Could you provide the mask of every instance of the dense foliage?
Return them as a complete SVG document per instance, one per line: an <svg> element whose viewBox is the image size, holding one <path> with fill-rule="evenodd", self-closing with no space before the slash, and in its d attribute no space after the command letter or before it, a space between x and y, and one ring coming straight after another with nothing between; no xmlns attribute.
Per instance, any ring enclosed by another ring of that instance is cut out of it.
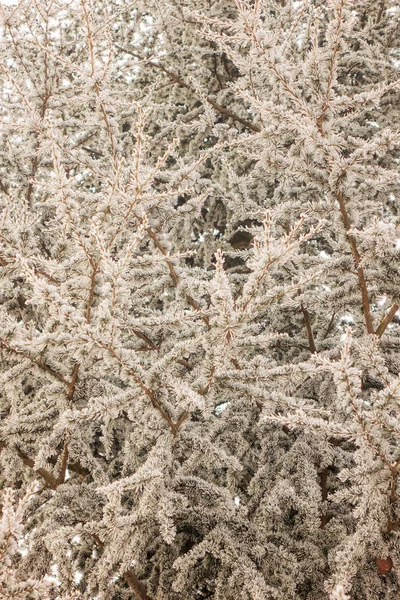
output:
<svg viewBox="0 0 400 600"><path fill-rule="evenodd" d="M397 0L13 0L1 6L0 90L0 489L0 598L85 600L326 600L392 600L398 592L400 573L400 326L399 197L400 7Z"/></svg>

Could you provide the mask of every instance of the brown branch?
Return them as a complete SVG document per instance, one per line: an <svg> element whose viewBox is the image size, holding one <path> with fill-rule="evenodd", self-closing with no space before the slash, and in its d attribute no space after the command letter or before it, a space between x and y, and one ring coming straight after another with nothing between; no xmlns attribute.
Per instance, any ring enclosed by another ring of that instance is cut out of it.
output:
<svg viewBox="0 0 400 600"><path fill-rule="evenodd" d="M184 411L176 423L174 422L168 412L160 404L157 399L156 393L143 382L138 376L135 371L125 364L115 350L111 347L106 345L101 342L97 342L100 346L111 354L118 362L124 366L137 384L140 387L150 400L152 404L168 424L174 436L177 434L182 424L188 417L190 413L188 411Z"/></svg>
<svg viewBox="0 0 400 600"><path fill-rule="evenodd" d="M148 388L145 384L131 368L124 364L122 360L114 349L100 342L97 342L100 346L111 354L119 363L124 365L128 372L132 377L137 384L144 392L150 400L153 405L161 415L168 424L170 428L174 435L177 433L178 428L166 410L160 405L158 401L155 393L152 389Z"/></svg>
<svg viewBox="0 0 400 600"><path fill-rule="evenodd" d="M364 317L367 331L369 333L374 333L372 318L366 281L364 270L361 264L361 257L358 251L354 236L349 233L351 229L351 225L342 191L338 189L337 194L337 198L345 228L346 233L351 249L356 266L360 292L361 292ZM329 98L333 82L335 62L339 46L338 44L340 23L342 19L342 13L344 4L343 0L341 0L339 10L337 32L337 39L331 59L326 93L323 107L319 116L316 122L317 127L321 135L325 138L325 133L323 129L323 122L329 106Z"/></svg>
<svg viewBox="0 0 400 600"><path fill-rule="evenodd" d="M205 395L211 387L212 383L213 383L213 379L216 368L214 365L213 365L211 369L207 384L206 385L199 393L201 394L199 395Z"/></svg>
<svg viewBox="0 0 400 600"><path fill-rule="evenodd" d="M335 319L336 314L335 311L332 315L325 333L323 337L323 341L327 337L332 329L334 323L334 319Z"/></svg>
<svg viewBox="0 0 400 600"><path fill-rule="evenodd" d="M8 184L5 184L0 178L0 191L1 191L10 198L9 189L9 188Z"/></svg>
<svg viewBox="0 0 400 600"><path fill-rule="evenodd" d="M73 371L71 381L69 382L59 373L40 359L33 357L26 352L12 347L4 340L0 339L0 347L1 347L10 352L28 359L39 367L47 372L67 386L67 396L68 400L72 400L75 388L79 368L79 364L76 364ZM98 265L95 265L91 278L91 283L89 293L88 304L86 314L87 323L90 319L93 296L94 283Z"/></svg>
<svg viewBox="0 0 400 600"><path fill-rule="evenodd" d="M351 226L350 220L348 215L344 198L342 192L339 190L337 194L337 198L339 205L346 233L357 269L357 274L362 300L363 310L366 327L368 333L374 333L372 318L366 281L364 270L361 263L361 257L357 248L354 236L350 234Z"/></svg>
<svg viewBox="0 0 400 600"><path fill-rule="evenodd" d="M135 594L137 599L138 600L152 600L150 596L148 595L145 584L140 580L132 568L131 568L123 573L123 577ZM101 550L105 549L104 548L104 542L95 533L91 532L90 535L95 541Z"/></svg>
<svg viewBox="0 0 400 600"><path fill-rule="evenodd" d="M90 475L90 471L81 465L77 462L69 462L67 467L69 471L75 473L81 477L84 478L89 476Z"/></svg>
<svg viewBox="0 0 400 600"><path fill-rule="evenodd" d="M68 386L67 394L67 398L69 402L71 402L73 398L74 393L78 375L80 364L76 363L73 370L71 380Z"/></svg>
<svg viewBox="0 0 400 600"><path fill-rule="evenodd" d="M82 146L82 149L89 153L99 157L103 157L104 155L103 153L96 150L90 148L86 146Z"/></svg>
<svg viewBox="0 0 400 600"><path fill-rule="evenodd" d="M385 0L381 0L378 11L377 16L375 23L378 24L379 24L381 20L384 13L385 7L386 9L386 4Z"/></svg>
<svg viewBox="0 0 400 600"><path fill-rule="evenodd" d="M34 265L32 265L33 270L35 274L40 275L44 277L49 281L54 284L58 284L58 281L52 277L52 276L40 269ZM5 267L11 263L5 259L0 257L0 265L4 267Z"/></svg>
<svg viewBox="0 0 400 600"><path fill-rule="evenodd" d="M347 372L344 368L343 373L346 384L347 392L357 421L365 439L375 454L389 470L391 472L399 466L397 463L394 467L386 457L382 449L375 442L367 425L363 416L359 411L359 407L356 401L355 395L353 392L352 385Z"/></svg>
<svg viewBox="0 0 400 600"><path fill-rule="evenodd" d="M144 59L128 49L122 47L117 44L117 47L124 52L125 52L144 62L148 65L160 70L166 74L173 82L189 90L194 94L196 94L195 89L184 81L181 77L160 64L147 59ZM206 96L206 101L218 112L227 116L240 123L252 131L259 133L262 129L246 119L242 118L213 100L210 96Z"/></svg>
<svg viewBox="0 0 400 600"><path fill-rule="evenodd" d="M64 444L64 447L61 462L59 473L59 474L57 478L57 484L59 485L65 482L65 478L67 469L69 453L67 444Z"/></svg>
<svg viewBox="0 0 400 600"><path fill-rule="evenodd" d="M167 253L162 245L159 241L155 234L149 226L146 230L148 234L156 246L163 255L163 256L167 256ZM167 264L169 269L170 275L173 281L175 287L178 285L179 279L174 266L171 261L167 260Z"/></svg>
<svg viewBox="0 0 400 600"><path fill-rule="evenodd" d="M341 23L343 18L343 14L344 0L341 0L339 7L336 31L336 38L334 46L332 55L330 59L330 63L328 79L323 106L322 107L321 112L316 122L317 127L322 136L323 134L324 136L323 123L330 104L330 96L334 79L335 68L337 55L339 50L340 32Z"/></svg>
<svg viewBox="0 0 400 600"><path fill-rule="evenodd" d="M237 115L228 109L217 103L212 98L208 96L206 100L214 109L240 123L249 129L257 133L261 132L261 128L255 125L249 121Z"/></svg>
<svg viewBox="0 0 400 600"><path fill-rule="evenodd" d="M124 573L123 576L125 580L128 584L135 594L138 600L152 600L148 594L145 586L143 582L141 582L133 570L134 569L130 569Z"/></svg>
<svg viewBox="0 0 400 600"><path fill-rule="evenodd" d="M90 279L90 284L88 298L87 303L87 307L85 316L87 324L91 323L90 322L92 307L94 292L95 282L95 278L98 270L99 264L100 263L95 263L97 264L92 264L92 273Z"/></svg>
<svg viewBox="0 0 400 600"><path fill-rule="evenodd" d="M86 475L89 473L77 463L68 464L69 453L66 443L64 446L59 473L57 478L43 468L36 469L36 472L44 479L51 489L55 489L65 481L66 472L67 468L81 475ZM49 366L19 350L12 349L4 342L0 339L0 345L12 351L27 357L41 367L48 371L62 381L67 387L67 400L72 401L75 390L80 365L77 362L74 367L71 379L69 383ZM95 280L98 264L93 267L91 279L88 302L86 313L86 319L88 323L90 319ZM34 460L30 458L17 447L17 452L24 464L30 468L34 469ZM0 442L0 450L6 447L5 442Z"/></svg>
<svg viewBox="0 0 400 600"><path fill-rule="evenodd" d="M55 489L58 485L57 479L49 472L43 468L39 468L35 470L44 480L51 489ZM34 470L34 460L30 458L22 451L17 447L16 448L17 454L22 461L24 465ZM0 451L8 447L6 443L0 441Z"/></svg>
<svg viewBox="0 0 400 600"><path fill-rule="evenodd" d="M11 353L21 356L28 359L36 365L60 381L65 385L68 386L68 381L61 374L56 371L46 363L41 360L34 357L23 351L12 347L4 340L0 338L0 346Z"/></svg>
<svg viewBox="0 0 400 600"><path fill-rule="evenodd" d="M60 483L63 483L65 479L65 472L61 482L60 477L64 471L64 468L79 475L85 477L89 475L89 471L76 462L68 463L68 453L64 452L60 473L57 479L49 472L44 468L34 469L34 460L32 459L25 453L16 446L16 452L24 465L32 469L42 477L51 489L56 489ZM0 452L8 447L7 443L0 441ZM48 461L55 466L58 459L52 458ZM64 467L64 462L66 466Z"/></svg>
<svg viewBox="0 0 400 600"><path fill-rule="evenodd" d="M30 458L22 451L18 448L16 448L16 452L21 459L24 465L34 470L45 480L48 486L52 489L56 489L58 485L57 479L49 472L43 468L34 469L34 460Z"/></svg>
<svg viewBox="0 0 400 600"><path fill-rule="evenodd" d="M133 334L143 341L147 343L149 347L148 349L151 350L159 350L159 346L158 346L152 342L150 338L144 333L139 330L135 329L132 330Z"/></svg>
<svg viewBox="0 0 400 600"><path fill-rule="evenodd" d="M189 411L185 410L181 415L175 425L176 432L178 432L178 431L183 423L189 416L190 415Z"/></svg>
<svg viewBox="0 0 400 600"><path fill-rule="evenodd" d="M321 499L322 503L326 504L328 497L328 489L327 485L328 479L328 469L324 468L318 473L320 489L321 489ZM320 529L324 529L327 523L327 519L326 506L321 515Z"/></svg>
<svg viewBox="0 0 400 600"><path fill-rule="evenodd" d="M27 358L43 369L50 373L67 386L67 398L71 403L75 391L80 364L76 362L73 371L70 383L61 375L55 371L48 365L24 352L13 348L4 341L0 339L0 346L10 351ZM41 468L35 470L45 481L51 489L56 489L60 484L64 483L67 469L68 468L72 471L76 472L80 475L86 475L89 473L77 463L68 464L69 454L67 444L64 444L64 446L59 473L57 479L46 470ZM95 277L98 267L98 263L94 265L90 281L90 286L86 314L86 322L90 322L91 311L95 284ZM25 465L34 470L34 460L30 458L18 448L16 448L17 453ZM0 442L0 450L8 446L4 442Z"/></svg>
<svg viewBox="0 0 400 600"><path fill-rule="evenodd" d="M97 264L92 264L92 273L90 279L90 283L88 295L87 306L85 316L87 325L90 323L91 313L93 301L95 282L95 278L99 267L99 263L95 263ZM76 363L73 370L70 382L68 386L67 397L68 401L71 402L73 398L76 386L80 365L79 363Z"/></svg>
<svg viewBox="0 0 400 600"><path fill-rule="evenodd" d="M155 234L149 226L146 230L148 234L153 241L156 246L163 255L163 256L167 256L167 253ZM177 286L179 282L179 277L172 262L167 259L166 263L167 262L171 278L173 281L174 287L178 287ZM186 298L189 303L196 311L201 312L201 307L198 303L193 297L186 293ZM200 315L202 319L208 328L210 328L210 321L206 315Z"/></svg>
<svg viewBox="0 0 400 600"><path fill-rule="evenodd" d="M223 81L222 80L218 72L217 58L216 54L213 54L213 72L218 82L220 90L224 89Z"/></svg>
<svg viewBox="0 0 400 600"><path fill-rule="evenodd" d="M308 310L304 307L303 303L301 303L301 307L305 324L306 327L309 346L309 349L312 354L317 353L317 349L315 343L313 332L312 330L310 316Z"/></svg>
<svg viewBox="0 0 400 600"><path fill-rule="evenodd" d="M389 496L389 514L387 528L387 532L389 533L398 527L398 523L393 517L395 514L395 510L398 499L397 492L397 488L398 472L399 462L397 462L391 469L390 495Z"/></svg>
<svg viewBox="0 0 400 600"><path fill-rule="evenodd" d="M393 319L400 307L399 305L395 304L393 304L391 308L390 308L388 312L382 320L375 332L378 337L382 337L383 334L387 327Z"/></svg>
<svg viewBox="0 0 400 600"><path fill-rule="evenodd" d="M304 322L306 327L308 342L308 350L313 354L317 353L317 349L315 344L314 335L312 329L310 315L307 308L306 308L301 301L300 305L303 315ZM298 288L297 296L301 296L302 290ZM282 267L291 275L290 271L286 266Z"/></svg>
<svg viewBox="0 0 400 600"><path fill-rule="evenodd" d="M28 207L30 208L32 203L32 196L34 188L34 179L40 166L39 153L41 143L36 131L35 136L36 138L32 163L31 173L26 194L26 202ZM44 91L42 99L42 104L40 112L40 117L42 121L45 116L51 94L48 89L48 57L46 52L44 55Z"/></svg>

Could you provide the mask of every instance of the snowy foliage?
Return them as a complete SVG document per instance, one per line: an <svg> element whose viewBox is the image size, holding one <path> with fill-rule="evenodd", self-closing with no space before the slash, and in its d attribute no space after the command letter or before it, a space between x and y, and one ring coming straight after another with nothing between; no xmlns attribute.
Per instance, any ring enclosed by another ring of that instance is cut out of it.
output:
<svg viewBox="0 0 400 600"><path fill-rule="evenodd" d="M400 8L397 0L14 0L1 4L0 87L0 485L0 598L82 600L392 600L400 587L400 243L399 226Z"/></svg>

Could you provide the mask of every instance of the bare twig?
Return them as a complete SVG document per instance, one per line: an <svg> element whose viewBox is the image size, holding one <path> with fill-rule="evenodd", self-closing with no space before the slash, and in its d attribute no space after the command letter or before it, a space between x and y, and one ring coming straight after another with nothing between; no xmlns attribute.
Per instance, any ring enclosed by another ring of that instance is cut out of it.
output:
<svg viewBox="0 0 400 600"><path fill-rule="evenodd" d="M387 327L393 319L400 307L399 305L395 304L394 303L385 316L382 320L375 332L378 337L382 337L383 334Z"/></svg>
<svg viewBox="0 0 400 600"><path fill-rule="evenodd" d="M123 577L135 594L138 600L152 600L148 594L145 586L143 582L141 582L133 570L134 569L130 569L124 573Z"/></svg>
<svg viewBox="0 0 400 600"><path fill-rule="evenodd" d="M57 483L58 485L63 484L65 480L68 462L69 453L67 444L65 442L62 455L60 468L58 477L57 478Z"/></svg>

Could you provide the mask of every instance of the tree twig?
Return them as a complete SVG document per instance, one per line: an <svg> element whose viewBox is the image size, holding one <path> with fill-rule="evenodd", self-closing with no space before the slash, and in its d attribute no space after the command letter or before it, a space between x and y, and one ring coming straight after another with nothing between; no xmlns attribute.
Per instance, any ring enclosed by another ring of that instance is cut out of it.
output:
<svg viewBox="0 0 400 600"><path fill-rule="evenodd" d="M135 594L138 600L152 600L148 594L145 586L143 582L139 580L132 568L124 573L123 577Z"/></svg>
<svg viewBox="0 0 400 600"><path fill-rule="evenodd" d="M354 236L350 233L351 225L342 191L340 189L337 194L337 198L339 205L346 233L357 269L357 274L362 300L363 310L366 327L368 333L374 333L369 297L366 283L366 279L363 267L361 263L361 257L357 248Z"/></svg>
<svg viewBox="0 0 400 600"><path fill-rule="evenodd" d="M56 489L60 483L64 483L66 469L79 475L85 477L89 475L89 471L76 462L68 462L68 453L64 453L62 464L62 470L59 472L65 471L61 482L60 477L60 473L57 479L48 471L42 468L34 469L35 462L26 454L20 448L16 447L16 453L22 461L24 465L32 469L45 480L51 489ZM0 441L0 452L8 447L7 442ZM53 458L49 459L50 464L56 464L57 459Z"/></svg>
<svg viewBox="0 0 400 600"><path fill-rule="evenodd" d="M187 89L195 94L196 92L194 88L187 83L177 74L168 69L161 64L143 58L131 51L118 45L117 46L120 50L129 54L142 61L146 64L163 72L175 83ZM254 132L260 132L262 129L250 121L241 117L218 103L209 96L207 96L206 101L218 112L227 116L233 120L238 122Z"/></svg>
<svg viewBox="0 0 400 600"><path fill-rule="evenodd" d="M156 246L164 256L167 256L167 253L155 234L149 226L146 230L148 234L153 241ZM179 277L172 262L167 259L167 262L171 278L176 288L179 282ZM189 303L196 311L201 312L201 307L197 301L190 295L186 293L186 297ZM208 328L210 328L210 322L207 316L201 314L200 316Z"/></svg>
<svg viewBox="0 0 400 600"><path fill-rule="evenodd" d="M383 334L387 327L393 319L400 307L399 305L395 304L394 303L385 316L382 320L375 332L378 337L382 337Z"/></svg>
<svg viewBox="0 0 400 600"><path fill-rule="evenodd" d="M309 351L313 354L317 353L317 349L315 343L314 337L311 324L310 316L308 310L304 307L303 303L301 303L301 307L305 324L306 327L309 346Z"/></svg>
<svg viewBox="0 0 400 600"><path fill-rule="evenodd" d="M9 343L4 340L0 338L0 347L4 348L7 351L18 356L21 356L28 359L37 366L51 375L55 378L60 381L65 385L68 386L69 384L65 377L59 373L49 365L40 359L36 358L32 356L28 353L22 350L12 347Z"/></svg>

